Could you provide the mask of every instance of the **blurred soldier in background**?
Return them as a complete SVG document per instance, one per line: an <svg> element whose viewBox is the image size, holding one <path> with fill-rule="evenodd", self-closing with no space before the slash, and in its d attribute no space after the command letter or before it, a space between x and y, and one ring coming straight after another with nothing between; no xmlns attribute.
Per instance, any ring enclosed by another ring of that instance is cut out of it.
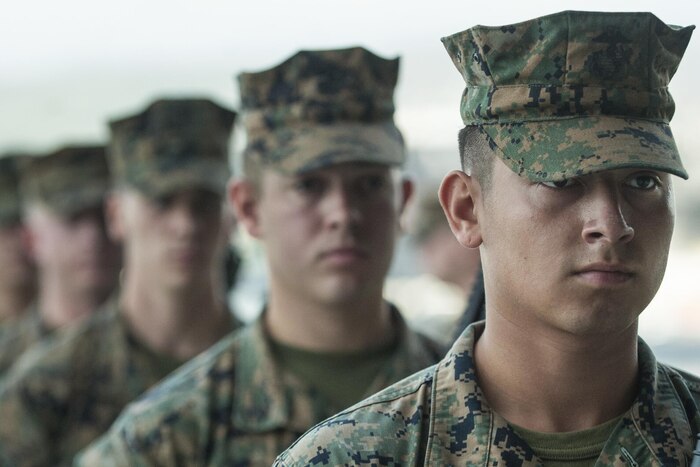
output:
<svg viewBox="0 0 700 467"><path fill-rule="evenodd" d="M378 459L377 464L411 466L688 466L700 424L700 378L658 363L649 347L638 336L638 318L657 292L664 274L674 225L672 176L687 178L669 124L675 107L667 87L689 42L693 27L668 26L650 13L611 13L568 11L501 27L478 26L442 39L453 62L467 83L460 107L464 126L458 140L464 170L449 172L441 185L440 200L455 236L463 245L481 250L486 296L486 321L468 326L442 361L313 428L278 459L278 466L357 465L359 459Z"/></svg>
<svg viewBox="0 0 700 467"><path fill-rule="evenodd" d="M385 288L385 297L397 304L412 326L449 347L454 340L457 326L462 326L460 332L465 328L460 322L465 319L465 308L472 299L472 291L480 275L480 261L478 249L465 248L454 238L437 196L437 186L427 183L427 187L418 190L418 195L407 211L403 219L417 252L424 273L414 276L397 278L387 281ZM475 313L468 307L470 323L484 318L483 307L474 308Z"/></svg>
<svg viewBox="0 0 700 467"><path fill-rule="evenodd" d="M115 191L108 199L107 210L110 233L123 243L124 267L120 294L93 317L59 336L54 341L30 350L7 374L0 392L0 458L11 466L68 465L76 452L106 430L125 405L185 361L209 347L237 325L226 306L221 277L223 247L228 237L228 226L223 211L222 199L228 177L228 145L235 114L205 99L157 100L143 112L111 123L110 162Z"/></svg>
<svg viewBox="0 0 700 467"><path fill-rule="evenodd" d="M429 196L423 196L418 203L414 229L412 235L419 249L420 257L426 271L443 281L457 286L466 298L471 292L480 263L479 253L478 249L466 248L457 241L453 235L439 201L436 190Z"/></svg>
<svg viewBox="0 0 700 467"><path fill-rule="evenodd" d="M412 183L400 179L396 168L405 161L403 138L393 122L393 93L398 73L398 59L385 60L362 48L298 53L277 67L258 73L244 73L239 77L242 105L246 112L247 146L244 155L245 179L233 183L229 195L241 224L265 245L269 272L269 303L258 321L230 337L182 369L125 411L109 432L82 455L80 465L256 465L269 465L278 453L308 428L340 409L436 361L442 353L434 343L408 329L396 308L382 299L382 285L392 257L399 216L412 191Z"/></svg>
<svg viewBox="0 0 700 467"><path fill-rule="evenodd" d="M43 156L24 158L20 167L26 242L37 266L38 280L37 300L27 314L8 329L0 342L0 372L7 370L27 348L60 328L74 324L93 313L108 297L117 285L120 266L120 251L118 245L109 238L105 225L104 200L109 188L109 178L104 146L68 146Z"/></svg>
<svg viewBox="0 0 700 467"><path fill-rule="evenodd" d="M19 179L18 166L22 157L29 157L11 154L7 154L0 157L0 336L8 323L15 320L26 312L35 295L36 285L35 268L23 240L23 226L21 218L21 200L19 188Z"/></svg>

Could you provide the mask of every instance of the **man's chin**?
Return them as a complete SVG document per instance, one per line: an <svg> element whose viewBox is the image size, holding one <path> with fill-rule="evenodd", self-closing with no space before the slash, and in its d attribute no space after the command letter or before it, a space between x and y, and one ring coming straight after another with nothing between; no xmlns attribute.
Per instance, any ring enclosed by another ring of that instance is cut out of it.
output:
<svg viewBox="0 0 700 467"><path fill-rule="evenodd" d="M198 287L202 287L204 285L201 271L172 271L171 269L162 282L165 287L173 292L186 292Z"/></svg>

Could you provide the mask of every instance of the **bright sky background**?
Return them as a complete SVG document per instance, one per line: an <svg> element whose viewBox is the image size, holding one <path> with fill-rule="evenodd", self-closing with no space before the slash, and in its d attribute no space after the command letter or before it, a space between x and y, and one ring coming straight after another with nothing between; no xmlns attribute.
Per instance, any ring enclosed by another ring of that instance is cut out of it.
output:
<svg viewBox="0 0 700 467"><path fill-rule="evenodd" d="M400 80L396 95L398 124L403 130L410 148L429 155L421 158L422 166L435 175L457 165L455 142L460 123L458 109L463 83L438 39L478 24L494 25L507 24L566 9L617 11L651 11L667 23L686 25L700 22L700 3L686 0L647 1L593 0L450 1L312 0L280 1L184 0L25 0L4 3L0 20L0 151L12 149L47 150L67 142L98 141L107 138L105 120L137 111L157 96L204 95L235 108L239 102L234 77L241 71L255 71L275 65L301 48L314 49L362 45L383 56L402 56ZM699 131L700 93L697 85L700 74L700 38L696 32L670 88L678 106L672 125L691 181L676 184L681 227L692 210L700 220L700 149ZM692 229L684 228L673 245L681 252L672 257L674 285L697 289L696 274L678 265L689 262L686 247L698 243L699 220ZM649 328L683 333L687 323L659 312L659 318L649 318ZM699 336L700 296L693 300L694 335ZM694 253L693 269L699 265L700 254Z"/></svg>

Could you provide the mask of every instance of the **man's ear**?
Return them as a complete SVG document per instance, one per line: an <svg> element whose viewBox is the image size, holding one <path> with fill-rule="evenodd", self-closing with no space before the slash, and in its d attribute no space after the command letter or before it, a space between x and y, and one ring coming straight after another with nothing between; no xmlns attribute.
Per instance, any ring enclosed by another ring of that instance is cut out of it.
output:
<svg viewBox="0 0 700 467"><path fill-rule="evenodd" d="M440 187L438 195L442 207L452 231L459 243L468 248L476 248L481 245L482 239L477 212L478 201L481 195L479 184L474 178L461 171L455 170L446 175Z"/></svg>
<svg viewBox="0 0 700 467"><path fill-rule="evenodd" d="M112 192L107 195L104 201L105 218L106 222L107 232L110 238L111 239L116 242L123 242L125 235L125 231L123 215L123 206L124 200L122 195L117 192Z"/></svg>
<svg viewBox="0 0 700 467"><path fill-rule="evenodd" d="M399 211L399 217L403 214L405 210L407 205L412 198L414 194L415 190L415 185L412 180L408 178L402 179L400 187L401 187Z"/></svg>
<svg viewBox="0 0 700 467"><path fill-rule="evenodd" d="M241 224L252 237L260 239L262 235L262 230L258 210L258 190L252 182L247 180L231 180L228 185L227 190L228 200L234 211L237 222Z"/></svg>

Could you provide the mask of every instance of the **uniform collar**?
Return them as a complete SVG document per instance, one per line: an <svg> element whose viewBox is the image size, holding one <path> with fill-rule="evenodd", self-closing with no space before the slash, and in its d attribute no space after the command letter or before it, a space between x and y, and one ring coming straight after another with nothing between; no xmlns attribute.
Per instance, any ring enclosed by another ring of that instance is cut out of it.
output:
<svg viewBox="0 0 700 467"><path fill-rule="evenodd" d="M276 364L270 342L264 326L264 316L261 317L239 333L240 345L235 368L236 373L232 415L234 426L243 431L254 432L265 432L277 429L285 429L302 433L315 424L345 407L330 408L324 403L319 403L319 397L312 388L298 378L284 371ZM397 327L399 343L397 350L377 377L369 386L367 396L416 371L433 364L439 357L437 349L431 354L428 350L425 338L409 330L397 309L392 306L392 319Z"/></svg>
<svg viewBox="0 0 700 467"><path fill-rule="evenodd" d="M474 346L485 325L483 321L468 327L436 368L432 391L434 402L431 417L432 427L429 437L426 455L427 465L458 463L469 465L509 465L538 466L542 465L526 442L513 430L504 418L491 410L477 382L474 361ZM665 367L658 365L649 347L639 338L638 348L639 366L639 393L632 407L623 417L606 444L596 466L631 466L629 459L633 459L638 465L653 466L678 465L678 459L690 456L693 450L691 429L686 412Z"/></svg>

